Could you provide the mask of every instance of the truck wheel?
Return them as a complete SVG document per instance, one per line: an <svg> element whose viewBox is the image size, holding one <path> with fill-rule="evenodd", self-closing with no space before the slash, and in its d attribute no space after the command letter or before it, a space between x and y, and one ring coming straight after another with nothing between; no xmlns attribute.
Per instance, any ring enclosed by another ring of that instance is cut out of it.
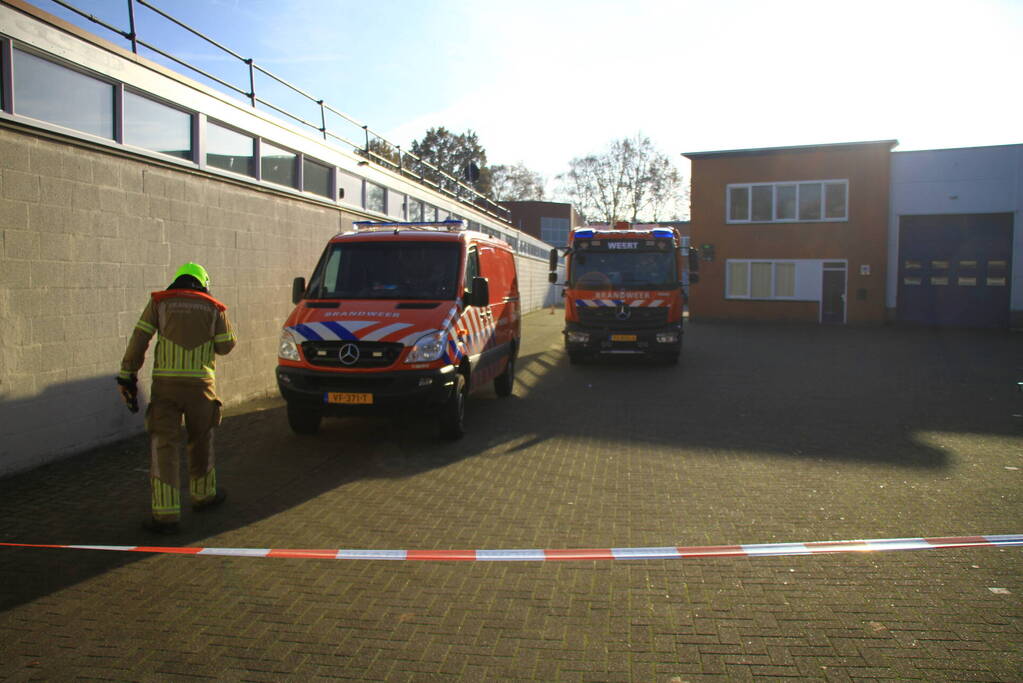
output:
<svg viewBox="0 0 1023 683"><path fill-rule="evenodd" d="M287 411L288 423L294 433L302 435L311 435L317 433L322 419L321 414L312 408L289 402L287 405Z"/></svg>
<svg viewBox="0 0 1023 683"><path fill-rule="evenodd" d="M506 397L511 395L513 391L514 377L515 353L509 356L505 371L494 379L494 387L496 394L500 397Z"/></svg>
<svg viewBox="0 0 1023 683"><path fill-rule="evenodd" d="M465 434L464 423L465 402L467 390L466 378L462 373L458 373L456 377L455 388L448 400L441 408L439 423L441 437L448 440L455 440L460 438Z"/></svg>

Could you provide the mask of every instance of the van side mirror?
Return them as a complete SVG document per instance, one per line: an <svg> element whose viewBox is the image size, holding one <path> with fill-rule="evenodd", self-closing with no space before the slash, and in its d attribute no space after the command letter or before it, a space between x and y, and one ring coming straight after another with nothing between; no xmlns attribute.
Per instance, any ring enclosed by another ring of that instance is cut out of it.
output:
<svg viewBox="0 0 1023 683"><path fill-rule="evenodd" d="M557 284L558 280L558 276L556 272L550 272L549 275L549 283L553 284Z"/></svg>
<svg viewBox="0 0 1023 683"><path fill-rule="evenodd" d="M472 289L466 302L470 306L482 307L489 305L489 283L487 278L479 276L475 276L472 281Z"/></svg>
<svg viewBox="0 0 1023 683"><path fill-rule="evenodd" d="M552 248L549 253L549 269L552 273L557 271L559 257L558 256L558 252L556 248Z"/></svg>
<svg viewBox="0 0 1023 683"><path fill-rule="evenodd" d="M301 277L294 278L292 289L292 303L295 304L299 303L304 297L306 286L305 278Z"/></svg>

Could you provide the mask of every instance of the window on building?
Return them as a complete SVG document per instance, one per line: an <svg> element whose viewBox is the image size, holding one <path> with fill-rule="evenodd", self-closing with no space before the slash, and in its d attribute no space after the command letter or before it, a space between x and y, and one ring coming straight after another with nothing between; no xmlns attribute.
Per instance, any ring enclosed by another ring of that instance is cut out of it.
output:
<svg viewBox="0 0 1023 683"><path fill-rule="evenodd" d="M423 204L421 201L410 198L408 200L408 220L416 222L424 222L424 217Z"/></svg>
<svg viewBox="0 0 1023 683"><path fill-rule="evenodd" d="M802 221L810 220L813 221L820 220L821 216L821 183L803 183L799 185L799 212L798 219Z"/></svg>
<svg viewBox="0 0 1023 683"><path fill-rule="evenodd" d="M726 271L726 298L735 299L757 299L761 300L778 299L790 299L796 297L796 267L795 262L728 260Z"/></svg>
<svg viewBox="0 0 1023 683"><path fill-rule="evenodd" d="M749 187L730 187L728 196L729 200L729 221L749 221Z"/></svg>
<svg viewBox="0 0 1023 683"><path fill-rule="evenodd" d="M385 212L386 205L385 198L386 195L384 187L367 181L365 185L366 198L365 205L366 209L381 213Z"/></svg>
<svg viewBox="0 0 1023 683"><path fill-rule="evenodd" d="M751 220L758 222L768 221L772 220L773 187L770 185L754 185L751 193L752 197Z"/></svg>
<svg viewBox="0 0 1023 683"><path fill-rule="evenodd" d="M332 198L331 176L332 172L332 168L307 158L303 158L303 187L304 191L312 193L328 198Z"/></svg>
<svg viewBox="0 0 1023 683"><path fill-rule="evenodd" d="M114 140L114 86L109 83L61 66L47 60L19 50L13 50L13 89L16 94L15 113L107 139Z"/></svg>
<svg viewBox="0 0 1023 683"><path fill-rule="evenodd" d="M732 185L727 186L727 219L729 223L744 223L832 221L846 221L848 216L848 181L844 180L829 181L791 182Z"/></svg>
<svg viewBox="0 0 1023 683"><path fill-rule="evenodd" d="M728 261L726 284L726 298L747 298L749 295L749 264L745 262Z"/></svg>
<svg viewBox="0 0 1023 683"><path fill-rule="evenodd" d="M192 160L192 115L183 111L131 92L125 90L123 102L124 117L123 122L123 143L188 160Z"/></svg>
<svg viewBox="0 0 1023 683"><path fill-rule="evenodd" d="M540 217L540 239L555 247L567 247L570 228L570 223L568 218L554 217Z"/></svg>
<svg viewBox="0 0 1023 683"><path fill-rule="evenodd" d="M775 219L779 221L793 221L796 217L796 202L797 186L793 184L787 185L778 185L775 189L776 200L775 205Z"/></svg>
<svg viewBox="0 0 1023 683"><path fill-rule="evenodd" d="M844 219L847 214L847 208L846 193L847 187L845 183L827 183L825 186L825 219Z"/></svg>
<svg viewBox="0 0 1023 683"><path fill-rule="evenodd" d="M254 138L208 121L206 127L206 162L209 166L251 177L255 175Z"/></svg>
<svg viewBox="0 0 1023 683"><path fill-rule="evenodd" d="M260 164L262 180L294 188L298 187L296 174L297 154L293 152L279 148L264 141L261 145L261 155Z"/></svg>

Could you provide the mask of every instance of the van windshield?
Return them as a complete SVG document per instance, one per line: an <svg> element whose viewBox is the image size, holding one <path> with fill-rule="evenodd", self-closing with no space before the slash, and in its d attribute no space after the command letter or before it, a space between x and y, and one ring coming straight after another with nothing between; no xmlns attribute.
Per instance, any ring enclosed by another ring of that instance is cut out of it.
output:
<svg viewBox="0 0 1023 683"><path fill-rule="evenodd" d="M363 299L403 299L452 300L458 295L457 280L460 263L460 245L456 243L422 242L361 242L332 244L313 275L309 289L310 299L352 298Z"/></svg>
<svg viewBox="0 0 1023 683"><path fill-rule="evenodd" d="M584 289L620 289L625 290L666 289L679 286L675 256L675 250L653 252L634 251L624 252L578 251L572 256L570 274L570 285Z"/></svg>

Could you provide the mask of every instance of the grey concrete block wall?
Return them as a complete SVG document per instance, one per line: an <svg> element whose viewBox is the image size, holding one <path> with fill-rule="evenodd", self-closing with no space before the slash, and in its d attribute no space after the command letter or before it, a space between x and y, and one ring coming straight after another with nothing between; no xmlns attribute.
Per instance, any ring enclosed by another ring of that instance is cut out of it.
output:
<svg viewBox="0 0 1023 683"><path fill-rule="evenodd" d="M239 340L236 349L217 363L218 392L227 405L276 392L274 369L281 325L291 310L291 282L295 276L309 276L328 238L337 232L350 230L354 215L337 208L217 178L0 126L0 431L0 477L142 431L142 417L126 412L113 383L127 340L152 291L166 288L179 264L192 260L203 264L211 275L213 295L225 303ZM539 309L552 299L545 260L517 256L523 312ZM151 351L139 379L144 400L148 391Z"/></svg>
<svg viewBox="0 0 1023 683"><path fill-rule="evenodd" d="M141 431L143 418L126 413L113 383L127 339L152 291L165 288L180 264L191 259L205 265L211 274L214 295L226 303L240 342L232 354L218 360L218 390L227 404L274 392L273 368L280 326L290 310L290 283L296 275L308 275L327 239L352 221L337 209L235 185L218 179L152 164L0 127L0 318L0 476ZM141 386L148 387L151 356L143 370Z"/></svg>

